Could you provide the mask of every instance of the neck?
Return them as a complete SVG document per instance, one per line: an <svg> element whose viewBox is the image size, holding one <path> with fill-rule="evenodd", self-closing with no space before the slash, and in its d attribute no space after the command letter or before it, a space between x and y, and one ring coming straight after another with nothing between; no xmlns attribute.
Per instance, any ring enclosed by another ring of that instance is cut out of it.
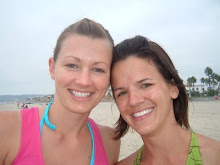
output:
<svg viewBox="0 0 220 165"><path fill-rule="evenodd" d="M178 125L174 125L168 129L164 129L161 131L150 136L142 136L142 137L144 144L142 155L142 159L147 159L158 160L158 157L160 157L162 161L167 160L171 161L174 159L185 159L187 156L189 149L191 136L191 132L188 130L182 128L182 127Z"/></svg>
<svg viewBox="0 0 220 165"><path fill-rule="evenodd" d="M72 112L64 107L60 104L54 101L55 102L51 105L48 116L49 119L52 124L56 125L56 130L54 131L64 134L70 134L68 133L75 134L79 134L83 131L88 131L87 121L88 119L89 114L77 114L73 112Z"/></svg>

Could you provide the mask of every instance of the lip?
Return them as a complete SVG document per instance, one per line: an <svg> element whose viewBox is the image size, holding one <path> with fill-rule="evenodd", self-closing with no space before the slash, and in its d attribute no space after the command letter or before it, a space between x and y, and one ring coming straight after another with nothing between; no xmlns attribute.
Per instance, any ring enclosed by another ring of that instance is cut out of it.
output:
<svg viewBox="0 0 220 165"><path fill-rule="evenodd" d="M78 100L88 100L94 93L95 92L83 91L71 90L69 89L70 94L71 92L72 97L73 97Z"/></svg>
<svg viewBox="0 0 220 165"><path fill-rule="evenodd" d="M149 107L151 108L147 108L137 112L133 113L132 116L135 120L140 120L149 116L154 109L154 107Z"/></svg>

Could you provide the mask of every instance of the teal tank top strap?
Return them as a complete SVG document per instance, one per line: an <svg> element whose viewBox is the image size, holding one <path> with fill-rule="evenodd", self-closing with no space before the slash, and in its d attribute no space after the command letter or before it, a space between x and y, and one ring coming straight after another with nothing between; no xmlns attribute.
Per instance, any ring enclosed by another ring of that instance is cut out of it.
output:
<svg viewBox="0 0 220 165"><path fill-rule="evenodd" d="M191 140L189 152L187 159L186 165L203 165L203 163L200 151L199 144L196 134L191 130Z"/></svg>
<svg viewBox="0 0 220 165"><path fill-rule="evenodd" d="M50 108L54 100L51 100L51 101L47 106L45 110L44 115L40 121L40 132L42 135L43 127L44 123L46 123L46 124L50 129L55 130L56 128L56 126L50 123L48 115Z"/></svg>
<svg viewBox="0 0 220 165"><path fill-rule="evenodd" d="M92 153L90 161L90 165L94 165L95 159L95 150L94 137L93 131L89 122L88 123L88 127L91 135L92 141Z"/></svg>
<svg viewBox="0 0 220 165"><path fill-rule="evenodd" d="M56 128L56 126L50 123L48 115L50 108L54 100L52 100L47 106L45 110L44 114L41 120L40 121L40 134L42 134L44 122L51 130L55 130ZM90 161L90 165L94 165L95 159L95 149L94 136L93 131L89 122L88 123L88 127L91 135L92 143L92 152Z"/></svg>
<svg viewBox="0 0 220 165"><path fill-rule="evenodd" d="M141 160L143 145L138 151L138 153L135 160L134 161L134 165L139 165L140 164L140 160Z"/></svg>

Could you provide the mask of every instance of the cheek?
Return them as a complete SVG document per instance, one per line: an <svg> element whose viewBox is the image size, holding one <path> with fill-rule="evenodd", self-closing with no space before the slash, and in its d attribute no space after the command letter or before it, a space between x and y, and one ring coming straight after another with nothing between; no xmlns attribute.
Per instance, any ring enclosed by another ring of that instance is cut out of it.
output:
<svg viewBox="0 0 220 165"><path fill-rule="evenodd" d="M150 100L155 103L159 101L161 96L161 92L155 88L152 88L152 89L146 92L145 90L144 93L145 94L143 94L145 98L145 99Z"/></svg>
<svg viewBox="0 0 220 165"><path fill-rule="evenodd" d="M156 102L161 102L159 101L163 102L163 100L166 100L170 98L170 93L169 89L165 86L161 85L162 86L157 86L156 88L152 89L150 97L152 97L150 98Z"/></svg>
<svg viewBox="0 0 220 165"><path fill-rule="evenodd" d="M109 75L107 76L97 77L93 80L95 80L94 83L96 86L96 88L99 88L101 90L107 90L108 86L109 88L110 82L110 76Z"/></svg>
<svg viewBox="0 0 220 165"><path fill-rule="evenodd" d="M58 84L60 85L58 86L64 86L68 84L73 77L73 75L69 75L65 73L67 72L63 72L62 70L58 70L60 71L55 72L55 83Z"/></svg>
<svg viewBox="0 0 220 165"><path fill-rule="evenodd" d="M117 106L119 111L122 116L125 114L127 108L125 100L117 100L116 103Z"/></svg>

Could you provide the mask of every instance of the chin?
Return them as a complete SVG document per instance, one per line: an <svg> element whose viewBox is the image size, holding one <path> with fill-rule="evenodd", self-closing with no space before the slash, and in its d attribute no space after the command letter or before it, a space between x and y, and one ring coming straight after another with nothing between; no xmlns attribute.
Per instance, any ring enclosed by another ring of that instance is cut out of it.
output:
<svg viewBox="0 0 220 165"><path fill-rule="evenodd" d="M147 136L153 133L153 128L147 127L148 128L145 127L143 128L135 129L136 132L142 136Z"/></svg>

